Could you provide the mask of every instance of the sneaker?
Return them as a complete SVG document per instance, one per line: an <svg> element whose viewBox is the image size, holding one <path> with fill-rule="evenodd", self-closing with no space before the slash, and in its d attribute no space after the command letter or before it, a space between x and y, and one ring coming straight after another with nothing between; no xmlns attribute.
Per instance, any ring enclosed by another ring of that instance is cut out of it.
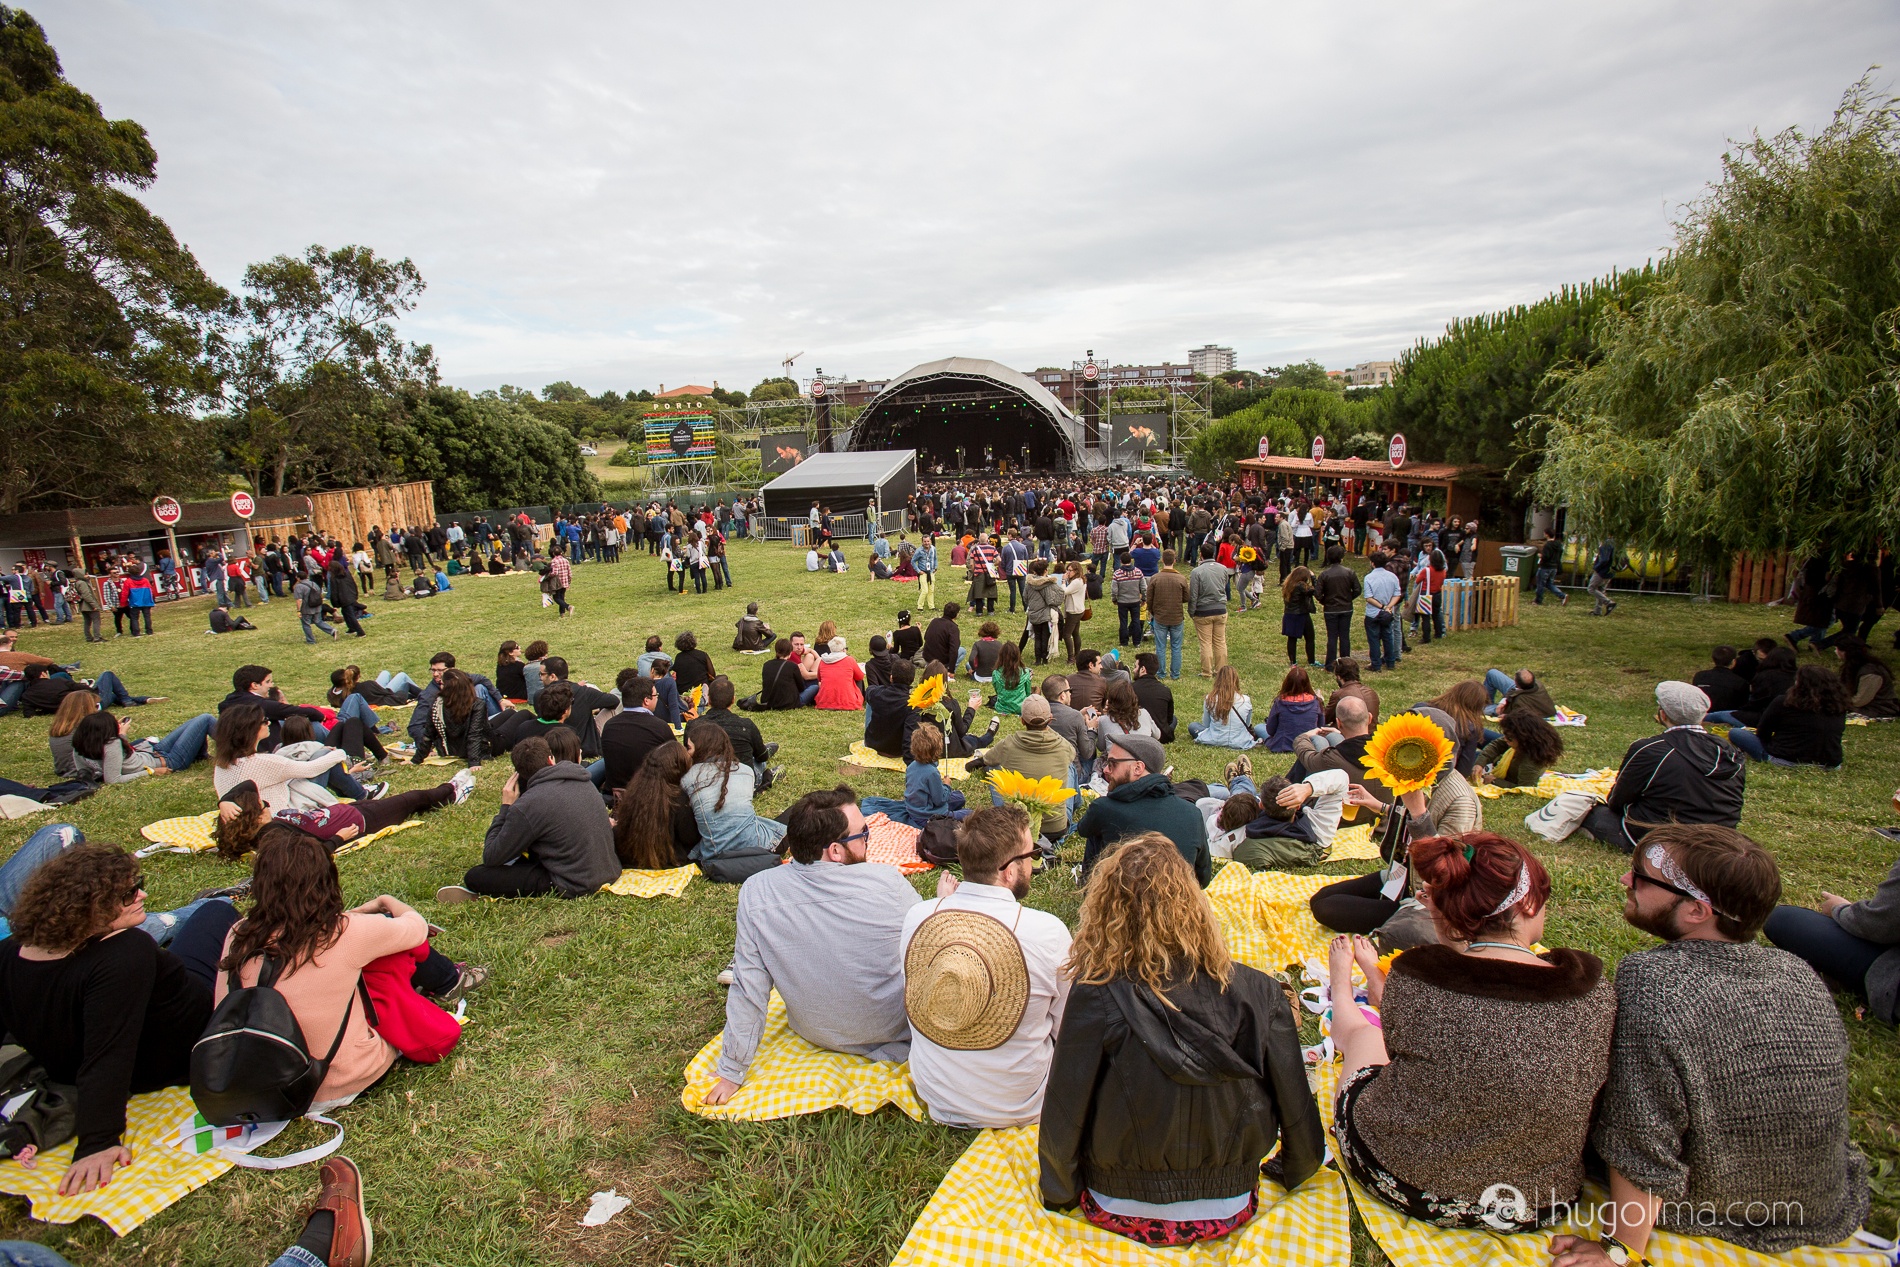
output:
<svg viewBox="0 0 1900 1267"><path fill-rule="evenodd" d="M216 898L227 898L236 900L248 897L252 889L253 879L247 879L237 884L227 887L201 890L192 897L193 902Z"/></svg>
<svg viewBox="0 0 1900 1267"><path fill-rule="evenodd" d="M435 1002L449 1008L464 998L467 993L480 987L488 979L489 971L486 967L457 963L459 973L457 982L448 990L439 995L430 996Z"/></svg>
<svg viewBox="0 0 1900 1267"><path fill-rule="evenodd" d="M436 901L443 905L463 904L476 900L479 895L462 885L447 885L438 889L436 893Z"/></svg>
<svg viewBox="0 0 1900 1267"><path fill-rule="evenodd" d="M380 735L392 735L396 732L393 724L384 723L377 726L376 733Z"/></svg>
<svg viewBox="0 0 1900 1267"><path fill-rule="evenodd" d="M373 1252L373 1228L364 1206L361 1174L355 1163L346 1157L339 1155L323 1161L320 1173L321 1185L314 1211L329 1211L333 1216L333 1229L328 1251L321 1256L328 1267L367 1267Z"/></svg>
<svg viewBox="0 0 1900 1267"><path fill-rule="evenodd" d="M475 786L475 777L469 770L465 769L457 772L449 781L454 789L454 804L461 804L467 801L471 796Z"/></svg>
<svg viewBox="0 0 1900 1267"><path fill-rule="evenodd" d="M1890 841L1900 843L1900 828L1892 827L1874 827L1869 829L1876 834Z"/></svg>
<svg viewBox="0 0 1900 1267"><path fill-rule="evenodd" d="M767 767L764 786L768 788L778 782L785 776L786 770L785 765Z"/></svg>
<svg viewBox="0 0 1900 1267"><path fill-rule="evenodd" d="M1224 782L1231 788L1237 777L1243 777L1252 778L1254 771L1250 756L1244 754L1227 763L1224 773Z"/></svg>
<svg viewBox="0 0 1900 1267"><path fill-rule="evenodd" d="M381 798L389 793L389 784L386 780L369 784L364 790L363 801L373 801Z"/></svg>
<svg viewBox="0 0 1900 1267"><path fill-rule="evenodd" d="M780 747L779 742L768 742L765 747L764 754L768 760L778 752Z"/></svg>
<svg viewBox="0 0 1900 1267"><path fill-rule="evenodd" d="M731 987L734 983L734 973L731 967L727 967L719 972L716 978L717 984L723 987Z"/></svg>

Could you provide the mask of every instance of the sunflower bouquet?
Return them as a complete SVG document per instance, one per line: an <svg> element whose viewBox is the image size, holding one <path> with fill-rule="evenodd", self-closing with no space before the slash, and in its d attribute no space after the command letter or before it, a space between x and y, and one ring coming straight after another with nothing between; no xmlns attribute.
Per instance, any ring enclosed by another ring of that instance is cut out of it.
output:
<svg viewBox="0 0 1900 1267"><path fill-rule="evenodd" d="M990 772L987 780L1003 803L1018 806L1029 816L1032 837L1039 835L1042 818L1046 815L1064 810L1073 792L1061 779L1054 777L1033 778L1016 771L998 769Z"/></svg>
<svg viewBox="0 0 1900 1267"><path fill-rule="evenodd" d="M1367 745L1363 760L1367 774L1388 786L1396 797L1430 788L1438 774L1453 757L1456 748L1436 723L1418 713L1400 713L1389 718L1376 729Z"/></svg>

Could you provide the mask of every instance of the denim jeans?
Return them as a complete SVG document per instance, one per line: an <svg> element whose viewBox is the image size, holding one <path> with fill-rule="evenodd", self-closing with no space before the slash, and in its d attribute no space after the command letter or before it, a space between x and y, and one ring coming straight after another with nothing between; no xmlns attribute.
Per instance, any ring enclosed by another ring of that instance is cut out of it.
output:
<svg viewBox="0 0 1900 1267"><path fill-rule="evenodd" d="M1117 604L1120 619L1118 635L1118 646L1140 646L1144 632L1144 623L1141 617L1141 602Z"/></svg>
<svg viewBox="0 0 1900 1267"><path fill-rule="evenodd" d="M121 707L144 704L147 697L131 695L124 687L114 672L108 670L99 674L95 681L94 691L99 696L101 708Z"/></svg>
<svg viewBox="0 0 1900 1267"><path fill-rule="evenodd" d="M476 689L478 697L484 704L487 715L491 720L502 711L502 703L497 692L492 690L487 686L477 682Z"/></svg>
<svg viewBox="0 0 1900 1267"><path fill-rule="evenodd" d="M1786 636L1791 643L1797 644L1804 639L1808 640L1810 644L1818 647L1820 639L1826 636L1827 631L1833 622L1831 620L1822 624L1806 626L1795 629Z"/></svg>
<svg viewBox="0 0 1900 1267"><path fill-rule="evenodd" d="M24 691L26 683L22 680L0 685L0 711L10 710L15 707Z"/></svg>
<svg viewBox="0 0 1900 1267"><path fill-rule="evenodd" d="M1705 725L1714 724L1726 725L1732 728L1741 727L1745 725L1732 711L1724 710L1715 710L1706 714L1703 720Z"/></svg>
<svg viewBox="0 0 1900 1267"><path fill-rule="evenodd" d="M185 769L205 756L207 740L215 728L217 714L203 713L178 726L158 741L156 745L159 755L163 757L168 768L175 771Z"/></svg>
<svg viewBox="0 0 1900 1267"><path fill-rule="evenodd" d="M1019 599L1026 607L1026 595L1025 590L1026 578L1012 575L1007 578L1009 611L1013 613L1017 610Z"/></svg>
<svg viewBox="0 0 1900 1267"><path fill-rule="evenodd" d="M1549 593L1561 602L1565 596L1553 581L1558 569L1539 567L1535 573L1534 602L1538 605L1542 604L1544 594Z"/></svg>
<svg viewBox="0 0 1900 1267"><path fill-rule="evenodd" d="M1350 634L1353 613L1349 610L1323 613L1326 631L1326 656L1323 663L1331 667L1339 657L1350 657L1352 653Z"/></svg>
<svg viewBox="0 0 1900 1267"><path fill-rule="evenodd" d="M72 1263L52 1249L34 1241L0 1241L0 1267L73 1267ZM317 1260L319 1267L322 1260Z"/></svg>
<svg viewBox="0 0 1900 1267"><path fill-rule="evenodd" d="M405 673L395 673L385 670L377 674L376 681L378 685L392 692L399 693L414 691L419 693L420 687Z"/></svg>
<svg viewBox="0 0 1900 1267"><path fill-rule="evenodd" d="M84 842L85 838L78 828L70 824L54 823L38 829L0 868L0 937L9 931L5 926L21 893L34 874L48 862L66 849ZM200 899L172 911L148 913L140 927L161 946L168 944L178 930L196 911L209 902L223 899Z"/></svg>
<svg viewBox="0 0 1900 1267"><path fill-rule="evenodd" d="M367 729L374 730L379 723L373 709L362 695L353 692L342 701L336 710L339 719L354 717L362 722Z"/></svg>
<svg viewBox="0 0 1900 1267"><path fill-rule="evenodd" d="M1503 695L1514 689L1516 684L1512 676L1492 667L1486 670L1484 681L1488 698L1487 703L1494 704Z"/></svg>
<svg viewBox="0 0 1900 1267"><path fill-rule="evenodd" d="M1365 628L1369 649L1371 671L1377 672L1387 668L1397 668L1400 662L1402 643L1402 621L1396 617L1382 624L1370 619L1365 620Z"/></svg>
<svg viewBox="0 0 1900 1267"><path fill-rule="evenodd" d="M817 682L811 682L801 689L799 699L800 706L809 707L814 706L821 685Z"/></svg>
<svg viewBox="0 0 1900 1267"><path fill-rule="evenodd" d="M1258 797L1259 790L1254 780L1247 775L1239 775L1229 784L1209 782L1208 787L1208 796L1215 798L1225 800L1235 795L1246 794Z"/></svg>
<svg viewBox="0 0 1900 1267"><path fill-rule="evenodd" d="M1157 676L1164 676L1176 681L1180 678L1185 624L1166 625L1156 620L1153 625L1157 659Z"/></svg>
<svg viewBox="0 0 1900 1267"><path fill-rule="evenodd" d="M1816 972L1865 997L1867 993L1866 976L1876 960L1891 947L1867 941L1848 933L1831 917L1806 908L1781 905L1770 914L1762 930L1772 944L1806 961Z"/></svg>

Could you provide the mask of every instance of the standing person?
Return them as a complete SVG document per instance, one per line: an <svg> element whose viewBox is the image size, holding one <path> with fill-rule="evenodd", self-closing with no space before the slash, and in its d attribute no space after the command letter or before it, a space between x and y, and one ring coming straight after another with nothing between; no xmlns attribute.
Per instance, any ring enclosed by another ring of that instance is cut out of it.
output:
<svg viewBox="0 0 1900 1267"><path fill-rule="evenodd" d="M1387 556L1381 551L1374 551L1370 558L1372 566L1362 585L1365 602L1365 630L1370 648L1370 671L1376 673L1388 668L1396 670L1399 666L1402 642L1400 609L1404 600L1404 584L1390 566Z"/></svg>
<svg viewBox="0 0 1900 1267"><path fill-rule="evenodd" d="M1304 638L1307 662L1318 668L1315 656L1315 637L1311 616L1316 603L1316 593L1311 574L1305 566L1295 567L1281 587L1283 600L1282 634L1285 638L1289 665L1299 665L1298 644Z"/></svg>
<svg viewBox="0 0 1900 1267"><path fill-rule="evenodd" d="M1226 589L1230 574L1216 559L1216 547L1209 542L1201 547L1201 563L1190 573L1188 604L1196 629L1202 678L1211 678L1214 672L1228 663L1226 636L1227 614Z"/></svg>
<svg viewBox="0 0 1900 1267"><path fill-rule="evenodd" d="M121 604L127 607L132 636L139 637L139 627L142 620L146 637L153 634L151 613L155 603L155 594L149 569L138 560L128 557L124 567L124 575L121 585Z"/></svg>
<svg viewBox="0 0 1900 1267"><path fill-rule="evenodd" d="M1061 637L1067 661L1072 665L1078 663L1081 650L1079 632L1085 614L1089 609L1084 564L1078 560L1066 564L1060 587L1062 596L1061 621Z"/></svg>
<svg viewBox="0 0 1900 1267"><path fill-rule="evenodd" d="M972 545L967 555L970 588L969 593L972 614L993 614L995 610L996 590L1001 567L998 553L985 537L979 536Z"/></svg>
<svg viewBox="0 0 1900 1267"><path fill-rule="evenodd" d="M1548 592L1558 598L1560 606L1567 605L1568 597L1554 582L1561 563L1562 542L1553 534L1546 536L1540 547L1535 578L1534 603L1542 606L1544 594Z"/></svg>
<svg viewBox="0 0 1900 1267"><path fill-rule="evenodd" d="M338 631L323 619L324 600L323 591L314 578L303 574L291 593L297 601L299 618L306 644L313 645L316 641L313 630L321 629L333 640L338 637Z"/></svg>
<svg viewBox="0 0 1900 1267"><path fill-rule="evenodd" d="M327 570L330 598L341 614L348 630L352 635L360 638L366 636L358 618L359 592L347 566L340 554L332 559Z"/></svg>
<svg viewBox="0 0 1900 1267"><path fill-rule="evenodd" d="M1119 616L1118 646L1139 646L1143 639L1142 609L1148 586L1147 578L1140 568L1135 566L1128 551L1124 549L1117 555L1117 566L1112 579L1112 592Z"/></svg>
<svg viewBox="0 0 1900 1267"><path fill-rule="evenodd" d="M934 583L939 564L935 533L926 533L922 543L912 556L911 562L918 574L918 610L930 610L934 602Z"/></svg>
<svg viewBox="0 0 1900 1267"><path fill-rule="evenodd" d="M552 542L549 551L548 574L551 585L551 594L561 617L571 614L572 609L566 600L567 591L571 583L571 565L567 557L564 543Z"/></svg>
<svg viewBox="0 0 1900 1267"><path fill-rule="evenodd" d="M69 604L80 613L85 640L89 642L105 642L102 630L102 604L98 586L83 565L79 563L71 572L69 578Z"/></svg>
<svg viewBox="0 0 1900 1267"><path fill-rule="evenodd" d="M1323 611L1327 634L1325 666L1329 671L1339 658L1352 656L1350 636L1354 602L1362 594L1362 585L1356 573L1343 563L1344 549L1339 546L1328 546L1326 552L1327 567L1319 574L1316 589Z"/></svg>
<svg viewBox="0 0 1900 1267"><path fill-rule="evenodd" d="M1613 538L1606 538L1600 545L1593 564L1591 577L1587 589L1596 602L1590 615L1599 616L1610 614L1618 604L1609 597L1609 585L1614 572L1616 553L1616 544Z"/></svg>
<svg viewBox="0 0 1900 1267"><path fill-rule="evenodd" d="M1159 570L1148 583L1147 600L1154 633L1155 650L1159 663L1156 675L1179 681L1181 674L1186 609L1190 591L1189 581L1176 570L1176 553L1170 548L1161 554Z"/></svg>

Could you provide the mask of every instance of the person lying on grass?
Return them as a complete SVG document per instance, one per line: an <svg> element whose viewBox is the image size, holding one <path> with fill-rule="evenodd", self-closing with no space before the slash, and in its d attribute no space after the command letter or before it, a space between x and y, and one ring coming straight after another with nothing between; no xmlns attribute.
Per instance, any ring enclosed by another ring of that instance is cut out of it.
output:
<svg viewBox="0 0 1900 1267"><path fill-rule="evenodd" d="M308 808L287 808L271 813L263 803L254 782L245 779L222 795L218 805L218 819L211 831L219 857L235 863L254 850L259 833L272 821L287 823L326 842L332 852L351 842L365 838L414 816L468 800L476 782L471 771L463 770L435 788L414 790L365 801Z"/></svg>
<svg viewBox="0 0 1900 1267"><path fill-rule="evenodd" d="M789 1028L816 1047L890 1061L907 1060L910 1039L899 945L905 916L921 899L897 868L867 861L868 832L853 789L843 786L806 794L788 810L785 838L792 865L770 867L746 879L740 891L726 1020L717 1067L719 1078L703 1102L714 1107L728 1102L744 1084L762 1035L770 994L775 988L784 1000Z"/></svg>

